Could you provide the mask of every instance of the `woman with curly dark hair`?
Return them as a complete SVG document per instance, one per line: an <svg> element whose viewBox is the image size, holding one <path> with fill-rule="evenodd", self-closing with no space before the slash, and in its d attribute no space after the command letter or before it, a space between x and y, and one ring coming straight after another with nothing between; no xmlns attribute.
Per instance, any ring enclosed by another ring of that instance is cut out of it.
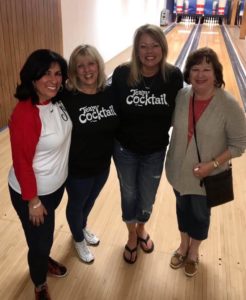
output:
<svg viewBox="0 0 246 300"><path fill-rule="evenodd" d="M68 172L68 157L72 125L68 115L62 103L53 99L62 87L67 77L67 62L58 54L48 49L40 49L33 52L26 61L20 73L20 83L17 87L15 97L19 100L11 116L9 124L13 164L9 173L9 189L12 202L22 224L28 246L28 260L30 275L35 287L36 299L50 299L46 281L47 273L53 276L62 277L67 274L67 268L49 257L53 241L55 210L61 201Z"/></svg>

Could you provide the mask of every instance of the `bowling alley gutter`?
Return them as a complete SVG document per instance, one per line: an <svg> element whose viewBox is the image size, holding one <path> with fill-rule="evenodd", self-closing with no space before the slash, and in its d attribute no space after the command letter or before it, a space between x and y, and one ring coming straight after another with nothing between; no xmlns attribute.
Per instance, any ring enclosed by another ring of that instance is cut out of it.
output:
<svg viewBox="0 0 246 300"><path fill-rule="evenodd" d="M224 39L231 62L234 72L238 86L243 103L245 111L246 111L246 73L245 69L235 48L225 25L223 24L221 27L221 31Z"/></svg>
<svg viewBox="0 0 246 300"><path fill-rule="evenodd" d="M200 23L196 25L195 25L190 33L188 38L181 51L175 63L176 66L182 71L183 71L185 62L187 57L188 57L189 53L196 49L197 49L200 36L201 32L201 25Z"/></svg>

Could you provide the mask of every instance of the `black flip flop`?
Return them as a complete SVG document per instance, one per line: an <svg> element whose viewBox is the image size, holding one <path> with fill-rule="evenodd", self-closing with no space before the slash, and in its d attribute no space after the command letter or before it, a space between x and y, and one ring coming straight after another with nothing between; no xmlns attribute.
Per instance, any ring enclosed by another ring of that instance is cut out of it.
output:
<svg viewBox="0 0 246 300"><path fill-rule="evenodd" d="M127 246L129 245L125 245L125 250L129 252L130 254L130 259L129 259L125 256L125 252L123 253L123 257L125 261L126 262L130 264L132 264L136 262L137 258L137 253L136 253L135 258L136 259L132 260L133 253L138 252L137 251L137 245L135 248L131 249Z"/></svg>
<svg viewBox="0 0 246 300"><path fill-rule="evenodd" d="M153 252L154 248L154 244L152 240L152 247L150 248L148 248L147 249L143 247L142 243L144 243L146 246L147 247L147 243L150 238L149 233L145 239L140 237L138 237L138 241L140 242L140 246L142 250L146 253L150 253Z"/></svg>

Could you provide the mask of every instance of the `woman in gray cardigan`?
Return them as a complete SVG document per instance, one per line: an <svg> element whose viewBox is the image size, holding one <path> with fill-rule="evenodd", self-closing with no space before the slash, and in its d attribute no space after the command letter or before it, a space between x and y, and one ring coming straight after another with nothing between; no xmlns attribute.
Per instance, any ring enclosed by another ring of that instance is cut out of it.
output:
<svg viewBox="0 0 246 300"><path fill-rule="evenodd" d="M173 131L166 162L166 172L167 178L174 190L176 197L176 211L181 240L180 246L174 253L171 259L170 266L175 269L180 268L184 263L186 276L193 276L197 273L199 260L199 247L202 241L207 239L210 221L210 209L207 205L205 188L200 186L200 180L207 176L219 173L228 168L228 161L233 158L242 155L246 147L246 122L244 113L233 97L221 88L224 86L222 67L215 52L209 48L200 48L189 55L184 72L184 80L191 85L180 90L176 99L176 106L173 119ZM202 162L198 163L197 151L193 133L192 100L194 96L194 113L198 146Z"/></svg>

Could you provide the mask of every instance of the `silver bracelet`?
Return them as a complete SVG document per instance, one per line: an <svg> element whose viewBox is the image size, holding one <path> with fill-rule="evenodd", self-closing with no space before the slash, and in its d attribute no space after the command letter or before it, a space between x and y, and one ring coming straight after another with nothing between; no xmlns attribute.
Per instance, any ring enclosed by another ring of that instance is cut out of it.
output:
<svg viewBox="0 0 246 300"><path fill-rule="evenodd" d="M37 204L32 206L33 209L35 209L41 206L42 202L40 200Z"/></svg>

